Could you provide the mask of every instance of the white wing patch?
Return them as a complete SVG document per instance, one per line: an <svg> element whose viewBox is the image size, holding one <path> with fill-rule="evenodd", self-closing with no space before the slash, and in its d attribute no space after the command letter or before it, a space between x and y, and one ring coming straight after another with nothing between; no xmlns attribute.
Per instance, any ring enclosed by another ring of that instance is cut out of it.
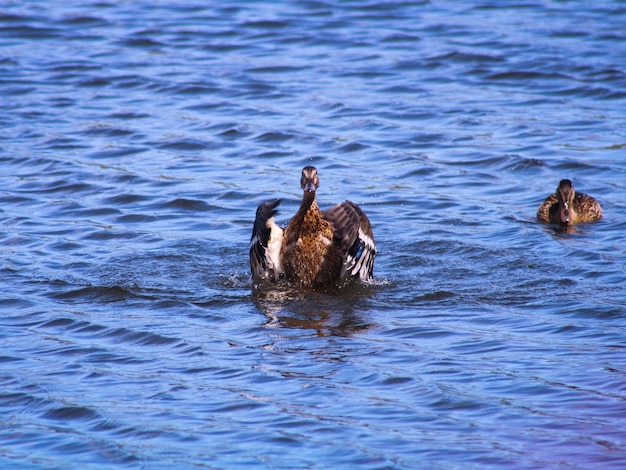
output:
<svg viewBox="0 0 626 470"><path fill-rule="evenodd" d="M281 249L283 241L283 229L276 224L274 217L272 217L266 221L266 227L270 229L270 234L267 248L265 252L266 262L268 267L274 274L274 280L277 280L283 273L281 254Z"/></svg>
<svg viewBox="0 0 626 470"><path fill-rule="evenodd" d="M368 281L372 279L372 273L374 258L377 252L375 244L372 238L365 233L360 227L357 238L347 254L342 269L342 275L346 273L350 276L354 276L358 275L361 280Z"/></svg>

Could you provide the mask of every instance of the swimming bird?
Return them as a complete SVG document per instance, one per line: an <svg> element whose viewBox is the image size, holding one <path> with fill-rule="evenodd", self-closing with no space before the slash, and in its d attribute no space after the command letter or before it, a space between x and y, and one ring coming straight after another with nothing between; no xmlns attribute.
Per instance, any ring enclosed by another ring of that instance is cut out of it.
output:
<svg viewBox="0 0 626 470"><path fill-rule="evenodd" d="M570 180L565 179L560 181L555 193L548 196L538 209L537 214L538 221L568 226L583 222L590 222L602 219L602 210L600 204L591 196L580 192L576 192Z"/></svg>
<svg viewBox="0 0 626 470"><path fill-rule="evenodd" d="M280 200L272 200L261 204L257 209L250 245L250 265L254 283L265 280L276 281L284 278L291 283L300 287L321 288L338 286L345 280L352 278L368 281L372 279L374 260L377 250L370 221L358 205L348 201L338 204L323 212L319 208L316 198L316 191L319 186L318 170L312 166L305 166L302 171L300 184L303 191L302 201L298 211L284 230L275 223L275 217Z"/></svg>

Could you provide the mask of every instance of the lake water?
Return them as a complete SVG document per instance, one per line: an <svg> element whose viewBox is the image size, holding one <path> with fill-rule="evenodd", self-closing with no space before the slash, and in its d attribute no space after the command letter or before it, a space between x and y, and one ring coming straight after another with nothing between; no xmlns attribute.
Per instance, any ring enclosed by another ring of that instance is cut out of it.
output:
<svg viewBox="0 0 626 470"><path fill-rule="evenodd" d="M327 0L259 2L133 1L7 2L0 5L0 270L0 468L237 468L446 469L487 468L624 469L626 458L626 3L619 1L392 2ZM367 211L378 243L374 283L333 292L301 292L274 288L253 292L249 279L248 246L256 206L265 199L284 198L278 221L285 224L300 204L300 169L311 163L318 168L322 184L317 196L322 209L349 198ZM535 221L536 208L564 177L601 202L606 218L565 233Z"/></svg>

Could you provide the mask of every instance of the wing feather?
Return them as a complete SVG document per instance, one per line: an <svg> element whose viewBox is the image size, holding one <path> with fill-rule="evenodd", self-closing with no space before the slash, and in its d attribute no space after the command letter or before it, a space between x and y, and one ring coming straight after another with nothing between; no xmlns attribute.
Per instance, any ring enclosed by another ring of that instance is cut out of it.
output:
<svg viewBox="0 0 626 470"><path fill-rule="evenodd" d="M358 277L362 280L367 281L372 279L374 260L377 250L370 221L359 206L349 201L345 201L328 209L324 214L325 219L331 222L334 228L334 243L344 256L341 276Z"/></svg>
<svg viewBox="0 0 626 470"><path fill-rule="evenodd" d="M282 245L283 233L283 229L276 224L274 217L277 213L277 207L281 202L280 198L263 203L258 206L257 210L250 243L250 264L252 275L254 280L262 280L267 279L278 280L283 274L282 263L280 253Z"/></svg>

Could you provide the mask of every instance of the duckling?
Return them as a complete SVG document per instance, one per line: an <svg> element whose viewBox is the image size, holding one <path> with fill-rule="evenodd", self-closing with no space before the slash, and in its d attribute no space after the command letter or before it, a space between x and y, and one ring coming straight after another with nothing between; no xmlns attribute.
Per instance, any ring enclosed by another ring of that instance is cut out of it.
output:
<svg viewBox="0 0 626 470"><path fill-rule="evenodd" d="M299 209L285 229L278 226L274 220L280 200L269 201L260 205L257 209L250 245L250 265L254 282L265 280L275 281L284 278L297 286L315 288L337 286L347 279L357 278L363 281L372 280L374 260L377 250L370 221L358 205L348 201L338 204L323 212L319 208L316 198L316 191L319 187L319 178L317 169L312 166L305 166L301 174L301 187L304 195Z"/></svg>
<svg viewBox="0 0 626 470"><path fill-rule="evenodd" d="M538 220L542 222L557 224L568 226L578 223L596 221L601 219L603 214L600 204L593 197L583 193L575 191L571 181L566 178L560 181L555 193L548 196L538 209L537 214Z"/></svg>

